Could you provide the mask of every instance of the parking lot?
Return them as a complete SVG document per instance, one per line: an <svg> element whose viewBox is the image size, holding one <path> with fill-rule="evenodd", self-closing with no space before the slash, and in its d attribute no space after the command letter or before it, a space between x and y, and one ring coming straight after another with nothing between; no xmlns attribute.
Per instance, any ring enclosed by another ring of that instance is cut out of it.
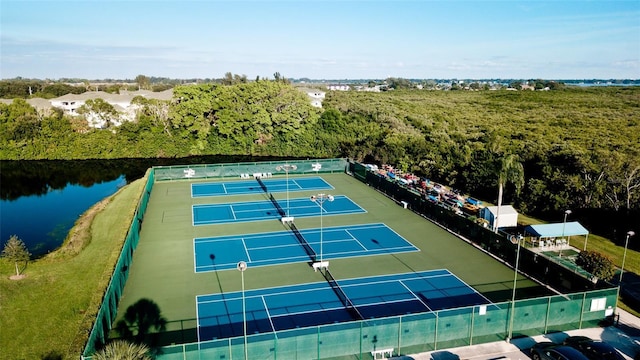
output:
<svg viewBox="0 0 640 360"><path fill-rule="evenodd" d="M620 317L617 326L598 328L583 329L515 339L509 343L504 341L435 351L391 358L395 360L523 360L530 359L529 350L536 342L548 342L561 343L567 336L586 336L596 340L601 340L612 345L627 359L640 359L640 319L623 310L618 310Z"/></svg>

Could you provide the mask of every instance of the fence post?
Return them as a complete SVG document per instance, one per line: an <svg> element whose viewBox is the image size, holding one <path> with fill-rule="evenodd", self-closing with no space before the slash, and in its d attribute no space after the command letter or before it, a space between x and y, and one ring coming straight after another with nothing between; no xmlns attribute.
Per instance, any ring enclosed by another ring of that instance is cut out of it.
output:
<svg viewBox="0 0 640 360"><path fill-rule="evenodd" d="M579 323L579 329L582 329L583 316L585 309L586 295L587 293L585 292L587 291L583 292L583 298L581 306L580 318Z"/></svg>
<svg viewBox="0 0 640 360"><path fill-rule="evenodd" d="M363 333L363 322L361 319L360 324L360 335L359 344L360 348L359 351L359 355L358 359L361 360L362 360L362 351Z"/></svg>
<svg viewBox="0 0 640 360"><path fill-rule="evenodd" d="M475 306L472 307L471 317L471 321L469 335L469 344L470 346L473 345L473 336L475 313Z"/></svg>
<svg viewBox="0 0 640 360"><path fill-rule="evenodd" d="M402 316L400 316L399 319L398 336L398 352L397 350L398 355L401 354L401 343L402 325Z"/></svg>
<svg viewBox="0 0 640 360"><path fill-rule="evenodd" d="M546 314L545 319L545 323L544 334L547 334L549 317L551 302L551 297L548 297L547 311Z"/></svg>
<svg viewBox="0 0 640 360"><path fill-rule="evenodd" d="M436 317L435 327L434 336L434 350L437 350L438 335L439 311L438 311L435 313Z"/></svg>

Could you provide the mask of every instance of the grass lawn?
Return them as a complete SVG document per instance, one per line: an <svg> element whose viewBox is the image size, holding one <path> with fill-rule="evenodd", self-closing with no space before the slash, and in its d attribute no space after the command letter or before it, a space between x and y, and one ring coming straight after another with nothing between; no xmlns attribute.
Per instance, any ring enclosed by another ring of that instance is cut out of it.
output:
<svg viewBox="0 0 640 360"><path fill-rule="evenodd" d="M102 295L109 281L136 206L147 178L134 182L90 209L78 220L61 248L43 258L30 262L24 273L26 278L19 280L10 280L9 276L15 273L14 264L2 259L0 263L0 359L79 359L101 301Z"/></svg>

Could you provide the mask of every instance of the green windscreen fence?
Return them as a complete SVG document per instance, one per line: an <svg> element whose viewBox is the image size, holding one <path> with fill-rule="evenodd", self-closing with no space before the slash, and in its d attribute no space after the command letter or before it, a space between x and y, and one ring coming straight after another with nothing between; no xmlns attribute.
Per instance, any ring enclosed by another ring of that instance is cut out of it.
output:
<svg viewBox="0 0 640 360"><path fill-rule="evenodd" d="M435 312L342 323L247 336L247 352L250 359L262 359L329 358L353 356L360 358L371 358L373 352L389 350L396 356L504 340L510 332L516 337L597 326L615 306L617 293L615 288L579 293L515 301L513 307L511 302L444 310ZM226 339L163 347L155 358L162 360L203 359L223 359L244 358L244 337Z"/></svg>
<svg viewBox="0 0 640 360"><path fill-rule="evenodd" d="M102 303L99 309L93 326L83 353L83 357L90 356L107 341L109 332L112 327L116 317L117 309L130 269L134 251L138 244L140 230L154 182L154 175L153 168L147 172L147 179L144 190L134 214L134 217L125 239L119 258L117 262L109 284L104 294Z"/></svg>
<svg viewBox="0 0 640 360"><path fill-rule="evenodd" d="M229 178L249 178L260 177L264 178L276 175L325 173L346 172L348 163L347 160L342 158L335 159L297 160L284 161L255 162L224 164L204 164L184 166L166 166L154 167L155 173L155 180L160 181L188 179Z"/></svg>

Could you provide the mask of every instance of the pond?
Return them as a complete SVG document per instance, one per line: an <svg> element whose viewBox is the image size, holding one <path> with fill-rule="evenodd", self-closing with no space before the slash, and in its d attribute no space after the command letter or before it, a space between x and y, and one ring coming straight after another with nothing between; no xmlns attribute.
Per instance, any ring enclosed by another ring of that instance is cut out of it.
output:
<svg viewBox="0 0 640 360"><path fill-rule="evenodd" d="M219 163L274 160L274 158L258 158L246 156L199 156L197 157L162 159L123 159L101 160L47 161L0 161L0 250L12 235L17 235L25 244L34 257L39 257L56 249L62 244L78 217L97 202L115 193L118 189L135 180L143 177L149 167L163 165Z"/></svg>
<svg viewBox="0 0 640 360"><path fill-rule="evenodd" d="M53 189L45 194L24 196L14 200L0 200L0 235L3 243L13 235L17 235L25 244L34 257L53 251L60 246L77 219L83 212L99 201L113 194L121 187L127 183L123 175L114 180L97 183L87 187L79 184L69 184L62 189Z"/></svg>

